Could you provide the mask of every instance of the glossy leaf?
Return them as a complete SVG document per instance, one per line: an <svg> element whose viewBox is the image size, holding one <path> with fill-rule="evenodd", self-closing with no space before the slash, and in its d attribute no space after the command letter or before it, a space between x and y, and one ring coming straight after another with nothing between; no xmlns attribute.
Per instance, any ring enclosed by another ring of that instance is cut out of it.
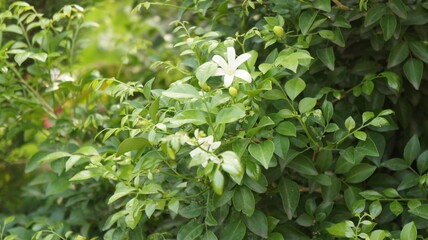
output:
<svg viewBox="0 0 428 240"><path fill-rule="evenodd" d="M270 161L271 161L275 148L275 146L273 142L269 140L267 140L262 143L258 144L251 144L248 149L249 153L266 169L268 169Z"/></svg>
<svg viewBox="0 0 428 240"><path fill-rule="evenodd" d="M414 88L418 90L421 83L421 82L423 75L424 64L419 60L417 59L411 58L407 60L403 66L403 70L405 75L410 82Z"/></svg>
<svg viewBox="0 0 428 240"><path fill-rule="evenodd" d="M300 196L299 186L293 181L288 179L282 179L279 184L278 189L279 187L279 192L282 200L282 204L286 214L287 214L289 220L290 219L291 220L297 207L299 202Z"/></svg>

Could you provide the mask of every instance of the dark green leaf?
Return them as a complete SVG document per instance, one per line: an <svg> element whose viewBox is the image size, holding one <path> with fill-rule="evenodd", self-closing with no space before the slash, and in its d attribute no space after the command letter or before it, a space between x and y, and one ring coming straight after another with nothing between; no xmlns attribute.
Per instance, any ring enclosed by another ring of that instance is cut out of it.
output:
<svg viewBox="0 0 428 240"><path fill-rule="evenodd" d="M381 19L381 17L385 14L386 10L385 6L382 4L380 4L373 7L371 7L367 13L366 18L365 16L364 26L367 27Z"/></svg>
<svg viewBox="0 0 428 240"><path fill-rule="evenodd" d="M255 208L255 199L253 194L251 190L244 186L243 186L236 189L233 198L233 204L236 210L238 211L242 211L245 215L250 216L252 216L254 212Z"/></svg>
<svg viewBox="0 0 428 240"><path fill-rule="evenodd" d="M227 224L226 224L222 231L219 239L226 240L242 240L244 237L246 232L246 228L245 224L242 219L238 219L236 220L231 221Z"/></svg>
<svg viewBox="0 0 428 240"><path fill-rule="evenodd" d="M257 235L263 238L267 238L268 236L268 222L266 217L264 213L258 210L257 209L251 217L247 217L245 218L245 222L249 230L256 234Z"/></svg>
<svg viewBox="0 0 428 240"><path fill-rule="evenodd" d="M346 182L351 183L359 183L365 180L371 176L374 172L376 169L376 167L372 165L366 163L362 163L354 167L347 173Z"/></svg>
<svg viewBox="0 0 428 240"><path fill-rule="evenodd" d="M197 223L196 220L192 220L180 228L180 229L177 235L177 240L193 240L195 239L202 234L204 229L204 225L202 224Z"/></svg>
<svg viewBox="0 0 428 240"><path fill-rule="evenodd" d="M428 64L428 45L423 42L419 41L411 41L409 44L411 50L413 54L423 61Z"/></svg>
<svg viewBox="0 0 428 240"><path fill-rule="evenodd" d="M313 4L313 7L317 9L319 9L326 12L330 12L331 10L331 4L330 0L315 0Z"/></svg>
<svg viewBox="0 0 428 240"><path fill-rule="evenodd" d="M287 121L283 121L285 122L282 122L275 128L276 132L277 132L282 135L287 136L291 136L295 137L296 135L296 129L295 125L291 122Z"/></svg>
<svg viewBox="0 0 428 240"><path fill-rule="evenodd" d="M371 216L375 218L375 217L379 216L382 211L382 206L379 200L372 202L369 206L369 213Z"/></svg>
<svg viewBox="0 0 428 240"><path fill-rule="evenodd" d="M274 144L271 140L267 140L260 144L251 144L248 149L250 153L256 160L262 164L265 169L268 169L270 161L271 161L275 148Z"/></svg>
<svg viewBox="0 0 428 240"><path fill-rule="evenodd" d="M420 146L419 139L417 135L414 135L407 143L404 149L404 159L410 164L419 156L420 152Z"/></svg>
<svg viewBox="0 0 428 240"><path fill-rule="evenodd" d="M420 174L423 174L427 169L428 171L428 150L426 150L420 154L417 160L417 167Z"/></svg>
<svg viewBox="0 0 428 240"><path fill-rule="evenodd" d="M299 17L299 27L303 35L306 35L314 22L317 15L317 11L303 11Z"/></svg>
<svg viewBox="0 0 428 240"><path fill-rule="evenodd" d="M408 45L406 42L402 42L392 47L392 48L388 57L388 63L387 68L391 68L403 62L409 55L409 50Z"/></svg>
<svg viewBox="0 0 428 240"><path fill-rule="evenodd" d="M409 210L409 212L417 216L421 217L425 219L428 219L428 204L423 204L415 208Z"/></svg>
<svg viewBox="0 0 428 240"><path fill-rule="evenodd" d="M334 52L332 47L327 47L329 48L318 49L317 51L317 55L323 64L327 67L332 71L334 71L335 67L335 57Z"/></svg>
<svg viewBox="0 0 428 240"><path fill-rule="evenodd" d="M406 19L407 17L407 6L400 0L391 0L389 1L388 2L388 7L399 17L403 19Z"/></svg>
<svg viewBox="0 0 428 240"><path fill-rule="evenodd" d="M314 176L318 175L318 174L317 170L316 170L313 162L308 158L304 156L300 155L300 156L293 159L292 162L289 163L288 167L300 173L305 175Z"/></svg>
<svg viewBox="0 0 428 240"><path fill-rule="evenodd" d="M280 182L278 187L282 201L283 207L287 215L289 220L291 220L297 207L299 202L300 196L299 186L294 181L287 179L282 179Z"/></svg>
<svg viewBox="0 0 428 240"><path fill-rule="evenodd" d="M150 144L148 140L144 138L140 137L136 137L134 138L130 138L126 139L122 142L120 144L117 151L116 156L119 156L127 152L135 150L139 150L142 148L144 148L150 146Z"/></svg>
<svg viewBox="0 0 428 240"><path fill-rule="evenodd" d="M383 36L385 41L386 41L391 38L394 33L396 29L397 23L396 17L393 15L390 14L383 16L380 22L380 25L383 32Z"/></svg>
<svg viewBox="0 0 428 240"><path fill-rule="evenodd" d="M397 158L392 158L392 159L382 162L381 166L385 167L394 171L401 171L406 169L410 166L408 162L403 159Z"/></svg>
<svg viewBox="0 0 428 240"><path fill-rule="evenodd" d="M420 60L412 58L411 58L407 60L403 66L403 70L405 75L415 89L418 90L423 76L424 65Z"/></svg>

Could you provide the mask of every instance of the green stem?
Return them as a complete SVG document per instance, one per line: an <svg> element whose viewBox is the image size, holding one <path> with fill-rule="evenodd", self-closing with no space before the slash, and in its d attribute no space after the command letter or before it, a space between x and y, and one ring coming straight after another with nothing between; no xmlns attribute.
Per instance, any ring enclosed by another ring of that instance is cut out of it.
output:
<svg viewBox="0 0 428 240"><path fill-rule="evenodd" d="M175 174L167 172L162 171L158 171L158 173L161 173L166 175L173 176L179 178L181 178L187 180L196 182L201 183L198 179L195 179L188 177L178 174Z"/></svg>

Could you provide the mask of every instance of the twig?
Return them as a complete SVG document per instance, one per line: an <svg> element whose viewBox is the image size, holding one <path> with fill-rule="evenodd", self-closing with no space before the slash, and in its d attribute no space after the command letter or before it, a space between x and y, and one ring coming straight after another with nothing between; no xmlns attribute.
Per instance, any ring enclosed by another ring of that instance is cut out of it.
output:
<svg viewBox="0 0 428 240"><path fill-rule="evenodd" d="M334 2L340 9L345 10L350 10L350 8L341 3L339 0L332 0L332 2Z"/></svg>

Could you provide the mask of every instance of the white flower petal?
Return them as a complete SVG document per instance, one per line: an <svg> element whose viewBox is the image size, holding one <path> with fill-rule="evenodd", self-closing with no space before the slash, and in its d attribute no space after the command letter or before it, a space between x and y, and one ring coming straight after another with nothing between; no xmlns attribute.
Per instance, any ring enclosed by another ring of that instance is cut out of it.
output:
<svg viewBox="0 0 428 240"><path fill-rule="evenodd" d="M234 75L225 75L224 78L224 87L228 88L229 87L230 87L233 81L234 77Z"/></svg>
<svg viewBox="0 0 428 240"><path fill-rule="evenodd" d="M213 142L210 147L210 151L213 151L219 147L220 147L221 143L220 141L216 142Z"/></svg>
<svg viewBox="0 0 428 240"><path fill-rule="evenodd" d="M224 69L227 69L228 65L225 59L222 57L218 55L214 55L216 56L213 56L212 60L220 67Z"/></svg>
<svg viewBox="0 0 428 240"><path fill-rule="evenodd" d="M235 61L236 53L234 48L232 47L228 47L227 50L228 65L230 66Z"/></svg>
<svg viewBox="0 0 428 240"><path fill-rule="evenodd" d="M231 68L235 70L236 69L242 64L250 58L251 58L251 54L247 53L245 53L239 56L238 57L233 63L229 63Z"/></svg>
<svg viewBox="0 0 428 240"><path fill-rule="evenodd" d="M189 153L192 158L199 154L203 154L205 153L202 149L198 148L197 148L193 150Z"/></svg>
<svg viewBox="0 0 428 240"><path fill-rule="evenodd" d="M252 79L250 73L247 72L247 71L240 69L239 69L235 71L235 76L246 81L246 82L251 83Z"/></svg>
<svg viewBox="0 0 428 240"><path fill-rule="evenodd" d="M226 75L226 72L221 68L217 68L216 72L215 72L214 76L219 76Z"/></svg>

